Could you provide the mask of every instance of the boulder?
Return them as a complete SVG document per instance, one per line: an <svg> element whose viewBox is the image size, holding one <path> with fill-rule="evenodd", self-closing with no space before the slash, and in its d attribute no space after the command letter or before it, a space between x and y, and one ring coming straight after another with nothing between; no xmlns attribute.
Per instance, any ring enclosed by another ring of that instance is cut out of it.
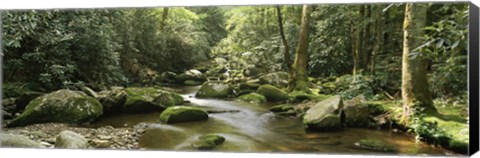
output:
<svg viewBox="0 0 480 158"><path fill-rule="evenodd" d="M259 80L261 84L268 84L272 85L276 87L282 88L287 86L288 84L288 78L289 74L286 72L273 72L259 77Z"/></svg>
<svg viewBox="0 0 480 158"><path fill-rule="evenodd" d="M239 99L247 102L257 104L266 102L266 100L265 96L261 95L257 93L249 93L251 94L246 94L239 97Z"/></svg>
<svg viewBox="0 0 480 158"><path fill-rule="evenodd" d="M189 86L194 86L201 85L204 83L202 82L201 82L193 80L186 80L186 82L185 80L183 84Z"/></svg>
<svg viewBox="0 0 480 158"><path fill-rule="evenodd" d="M2 109L1 112L2 112L1 115L3 119L9 119L13 118L13 115L5 110Z"/></svg>
<svg viewBox="0 0 480 158"><path fill-rule="evenodd" d="M239 89L242 90L251 90L256 91L261 85L261 84L254 82L247 82L243 83L240 83L239 85Z"/></svg>
<svg viewBox="0 0 480 158"><path fill-rule="evenodd" d="M11 134L7 134L3 133L5 134L0 134L0 143L2 147L11 147L30 148L44 148L44 146L40 143L36 141L30 139L26 136L22 135Z"/></svg>
<svg viewBox="0 0 480 158"><path fill-rule="evenodd" d="M166 91L165 90L149 87L142 88L138 87L131 87L124 89L127 95L126 100L123 106L123 112L146 112L159 111L171 106L179 105L184 103L183 97L175 93Z"/></svg>
<svg viewBox="0 0 480 158"><path fill-rule="evenodd" d="M97 93L93 90L90 88L85 86L81 86L80 89L82 91L89 96L96 98L98 97Z"/></svg>
<svg viewBox="0 0 480 158"><path fill-rule="evenodd" d="M49 122L78 123L81 123L94 121L98 117L103 114L103 107L95 98L87 96L84 92L68 90L63 89L47 94L38 97L30 102L27 106L23 113L8 124L9 127L17 126L21 126L34 123Z"/></svg>
<svg viewBox="0 0 480 158"><path fill-rule="evenodd" d="M4 110L9 113L14 113L16 108L16 98L5 98L7 99L3 99L1 103L2 109L3 110Z"/></svg>
<svg viewBox="0 0 480 158"><path fill-rule="evenodd" d="M261 85L256 92L261 95L265 96L268 101L284 101L288 99L288 96L286 92L271 85Z"/></svg>
<svg viewBox="0 0 480 158"><path fill-rule="evenodd" d="M311 95L305 92L301 91L293 91L288 94L292 102L301 102L305 100L309 100L313 97Z"/></svg>
<svg viewBox="0 0 480 158"><path fill-rule="evenodd" d="M40 96L45 94L46 93L30 91L28 92L22 93L17 99L15 102L16 106L15 113L20 112L22 112L30 102L31 101L36 98Z"/></svg>
<svg viewBox="0 0 480 158"><path fill-rule="evenodd" d="M102 91L98 93L98 97L97 98L101 104L102 104L104 113L116 112L121 111L121 110L123 106L126 101L127 97L127 93L123 90L119 89L112 89L114 90L106 91Z"/></svg>
<svg viewBox="0 0 480 158"><path fill-rule="evenodd" d="M192 69L176 76L176 79L177 83L182 83L187 80L195 80L193 81L203 82L207 80L207 78L203 73L198 70L194 69Z"/></svg>
<svg viewBox="0 0 480 158"><path fill-rule="evenodd" d="M358 95L360 96L355 97L350 100L344 102L345 106L344 105L343 109L345 116L345 122L348 127L367 127L369 124L371 119L370 116L369 109L367 101L363 95Z"/></svg>
<svg viewBox="0 0 480 158"><path fill-rule="evenodd" d="M196 94L196 97L203 98L225 98L232 94L233 94L233 88L230 84L222 82L210 81L211 82L206 82L204 83Z"/></svg>
<svg viewBox="0 0 480 158"><path fill-rule="evenodd" d="M176 79L177 74L173 72L167 71L165 72L163 72L153 80L155 80L155 82L160 83L173 83L177 80Z"/></svg>
<svg viewBox="0 0 480 158"><path fill-rule="evenodd" d="M337 95L319 102L314 105L314 106L307 110L303 118L303 123L308 129L312 129L322 131L326 131L340 129L342 126L343 113L342 108L343 108L343 104L341 96Z"/></svg>
<svg viewBox="0 0 480 158"><path fill-rule="evenodd" d="M200 150L211 150L222 144L225 140L225 138L221 136L213 134L207 134L209 135L204 135L200 136L196 142L192 143L192 146Z"/></svg>
<svg viewBox="0 0 480 158"><path fill-rule="evenodd" d="M207 120L208 118L208 113L204 110L200 108L187 106L177 106L173 107L170 107L163 111L160 115L160 121L170 124L173 123L189 122L196 121L200 121Z"/></svg>
<svg viewBox="0 0 480 158"><path fill-rule="evenodd" d="M270 108L269 110L273 112L285 112L290 110L294 110L294 107L292 105L288 104L280 104L282 105L277 105Z"/></svg>
<svg viewBox="0 0 480 158"><path fill-rule="evenodd" d="M368 150L372 151L381 152L394 152L398 150L395 147L395 146L388 144L380 140L372 139L362 139L355 143L355 146L359 148Z"/></svg>
<svg viewBox="0 0 480 158"><path fill-rule="evenodd" d="M79 134L72 131L70 131L66 130L68 131L63 131L59 133L59 134L56 138L55 144L55 148L59 148L76 149L84 149L88 148L88 142L86 139L86 138Z"/></svg>
<svg viewBox="0 0 480 158"><path fill-rule="evenodd" d="M262 72L263 74L263 70L259 68L253 67L249 67L243 70L243 74L244 76L253 77L260 75Z"/></svg>

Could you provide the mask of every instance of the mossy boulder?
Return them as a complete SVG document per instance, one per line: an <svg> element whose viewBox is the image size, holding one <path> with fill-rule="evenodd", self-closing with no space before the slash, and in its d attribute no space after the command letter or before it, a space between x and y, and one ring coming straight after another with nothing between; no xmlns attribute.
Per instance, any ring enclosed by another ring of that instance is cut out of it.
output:
<svg viewBox="0 0 480 158"><path fill-rule="evenodd" d="M310 94L304 91L293 91L288 94L291 101L294 102L301 102L307 100L309 100L316 97L312 94Z"/></svg>
<svg viewBox="0 0 480 158"><path fill-rule="evenodd" d="M290 110L294 110L294 107L292 105L288 104L280 104L282 105L277 105L270 108L269 110L273 112L285 112Z"/></svg>
<svg viewBox="0 0 480 158"><path fill-rule="evenodd" d="M345 122L348 127L367 127L370 123L371 118L370 117L369 109L367 101L363 95L358 95L360 96L355 97L350 100L345 101L345 105L343 109L345 116Z"/></svg>
<svg viewBox="0 0 480 158"><path fill-rule="evenodd" d="M355 143L355 145L359 148L364 149L372 151L381 152L396 152L397 150L395 147L395 146L388 144L380 140L372 139L362 139Z"/></svg>
<svg viewBox="0 0 480 158"><path fill-rule="evenodd" d="M272 85L276 87L282 88L287 86L288 84L288 78L289 74L286 72L273 72L259 77L259 80L261 84L268 84Z"/></svg>
<svg viewBox="0 0 480 158"><path fill-rule="evenodd" d="M223 137L218 135L212 134L207 134L209 135L204 135L200 136L196 142L192 143L192 146L200 150L211 150L222 144L226 139Z"/></svg>
<svg viewBox="0 0 480 158"><path fill-rule="evenodd" d="M19 116L13 120L8 125L9 127L18 126L23 126L29 124L47 122L79 123L89 122L93 121L98 117L103 114L103 107L95 98L87 96L85 93L79 91L65 90L60 90L43 95L31 101L27 106L24 112Z"/></svg>
<svg viewBox="0 0 480 158"><path fill-rule="evenodd" d="M170 124L173 123L189 122L196 121L203 121L208 119L208 113L204 110L200 108L196 107L184 106L177 106L173 107L170 107L163 111L160 115L160 121Z"/></svg>
<svg viewBox="0 0 480 158"><path fill-rule="evenodd" d="M200 82L203 82L207 80L207 78L201 71L194 69L192 69L178 75L175 77L177 82L178 83L182 83L187 80L192 80Z"/></svg>
<svg viewBox="0 0 480 158"><path fill-rule="evenodd" d="M196 94L196 97L203 98L225 98L233 94L233 88L230 84L222 82L214 81L209 81L211 82L206 82L204 83Z"/></svg>
<svg viewBox="0 0 480 158"><path fill-rule="evenodd" d="M26 136L22 135L11 134L7 134L3 133L2 135L0 132L0 143L2 146L3 147L10 147L29 148L45 148L43 145L36 141L30 139Z"/></svg>
<svg viewBox="0 0 480 158"><path fill-rule="evenodd" d="M265 96L268 101L272 101L276 102L279 101L283 101L288 100L288 94L284 91L276 87L266 84L268 85L263 85L259 87L256 93L260 94L264 96Z"/></svg>
<svg viewBox="0 0 480 158"><path fill-rule="evenodd" d="M123 109L124 112L144 112L159 111L172 106L183 104L183 97L173 92L170 92L160 89L149 87L142 88L138 87L131 87L125 89L127 96Z"/></svg>
<svg viewBox="0 0 480 158"><path fill-rule="evenodd" d="M68 131L63 131L59 133L59 134L56 138L55 144L55 148L78 149L84 149L88 148L88 142L86 138L79 134L72 131L70 131L66 130Z"/></svg>
<svg viewBox="0 0 480 158"><path fill-rule="evenodd" d="M154 81L157 83L173 83L177 80L176 79L177 74L173 72L167 71L165 72L163 72L159 75L155 77Z"/></svg>
<svg viewBox="0 0 480 158"><path fill-rule="evenodd" d="M28 104L34 99L40 96L46 94L42 92L28 91L19 95L15 102L16 105L15 112L23 112Z"/></svg>
<svg viewBox="0 0 480 158"><path fill-rule="evenodd" d="M267 101L265 97L265 96L262 95L257 93L249 93L251 94L246 94L239 97L239 99L250 103L254 103L256 104L263 103Z"/></svg>
<svg viewBox="0 0 480 158"><path fill-rule="evenodd" d="M116 112L121 111L122 108L127 98L127 94L124 90L120 89L115 89L108 91L109 90L99 92L98 95L97 100L102 104L104 113Z"/></svg>
<svg viewBox="0 0 480 158"><path fill-rule="evenodd" d="M240 83L239 85L239 89L242 90L251 90L256 91L261 85L261 84L254 82L247 82L243 83Z"/></svg>
<svg viewBox="0 0 480 158"><path fill-rule="evenodd" d="M324 100L317 103L314 106L307 110L303 118L303 122L306 127L310 129L321 131L327 131L340 129L342 126L343 110L342 112L343 104L341 96L337 95Z"/></svg>

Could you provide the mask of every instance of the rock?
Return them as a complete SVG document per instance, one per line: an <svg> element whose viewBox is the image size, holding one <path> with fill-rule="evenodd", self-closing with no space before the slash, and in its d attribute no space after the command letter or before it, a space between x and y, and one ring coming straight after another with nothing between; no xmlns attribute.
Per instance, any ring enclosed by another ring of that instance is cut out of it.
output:
<svg viewBox="0 0 480 158"><path fill-rule="evenodd" d="M261 95L257 93L249 93L251 94L246 94L239 97L239 99L244 101L257 104L266 102L266 100L265 96Z"/></svg>
<svg viewBox="0 0 480 158"><path fill-rule="evenodd" d="M261 85L261 84L253 82L246 82L244 83L240 83L239 88L241 90L251 90L256 91Z"/></svg>
<svg viewBox="0 0 480 158"><path fill-rule="evenodd" d="M14 113L16 108L16 100L18 99L14 98L5 98L7 99L3 99L1 103L2 107L2 111L3 110L6 112L10 113Z"/></svg>
<svg viewBox="0 0 480 158"><path fill-rule="evenodd" d="M106 140L93 139L92 142L96 149L97 148L109 148L111 144L110 141Z"/></svg>
<svg viewBox="0 0 480 158"><path fill-rule="evenodd" d="M200 82L205 82L207 79L207 77L201 72L195 69L191 69L181 74L176 76L176 79L177 83L182 83L187 80L192 80Z"/></svg>
<svg viewBox="0 0 480 158"><path fill-rule="evenodd" d="M162 73L153 80L158 83L158 82L161 83L174 83L176 79L177 74L173 72L167 71Z"/></svg>
<svg viewBox="0 0 480 158"><path fill-rule="evenodd" d="M5 134L0 134L0 140L2 147L12 147L31 148L44 148L44 147L41 143L30 139L26 136L22 135L8 134L3 133Z"/></svg>
<svg viewBox="0 0 480 158"><path fill-rule="evenodd" d="M94 120L98 117L103 114L103 107L95 98L87 96L85 93L79 91L65 90L59 90L54 92L40 96L30 102L23 113L8 124L8 127L21 126L34 123L49 122L75 123L79 123L90 122Z"/></svg>
<svg viewBox="0 0 480 158"><path fill-rule="evenodd" d="M303 123L308 129L312 129L322 131L335 130L341 128L343 111L342 112L343 104L341 96L337 95L319 102L314 105L314 106L307 110L303 118Z"/></svg>
<svg viewBox="0 0 480 158"><path fill-rule="evenodd" d="M268 101L284 101L288 99L288 96L286 92L271 85L262 85L262 86L258 88L257 93L262 95L265 96Z"/></svg>
<svg viewBox="0 0 480 158"><path fill-rule="evenodd" d="M361 95L346 101L345 100L345 105L343 109L345 116L345 122L348 127L367 127L369 124L371 119L370 117L369 108L367 102L367 101L363 95Z"/></svg>
<svg viewBox="0 0 480 158"><path fill-rule="evenodd" d="M5 119L9 119L13 118L12 114L11 114L8 112L2 109L2 118Z"/></svg>
<svg viewBox="0 0 480 158"><path fill-rule="evenodd" d="M276 87L282 88L287 86L288 84L288 78L289 74L286 72L273 72L275 73L271 73L261 76L259 79L260 83L263 84L268 84L272 85Z"/></svg>
<svg viewBox="0 0 480 158"><path fill-rule="evenodd" d="M186 80L186 82L185 80L183 84L189 86L194 86L201 85L204 83L202 82L201 82L193 80Z"/></svg>
<svg viewBox="0 0 480 158"><path fill-rule="evenodd" d="M247 68L243 70L243 75L251 77L254 77L259 75L264 72L263 71L263 70L259 68L253 67L247 67Z"/></svg>
<svg viewBox="0 0 480 158"><path fill-rule="evenodd" d="M102 104L104 113L108 113L121 111L122 108L127 98L127 94L124 90L114 89L115 90L108 91L104 91L97 93L99 94L97 98L101 104Z"/></svg>
<svg viewBox="0 0 480 158"><path fill-rule="evenodd" d="M81 135L72 131L70 131L66 130L68 131L63 131L59 133L59 134L56 138L55 144L55 148L77 149L84 149L88 148L88 141Z"/></svg>
<svg viewBox="0 0 480 158"><path fill-rule="evenodd" d="M284 116L296 116L297 114L298 113L294 110L287 110L289 111L285 111L276 113L277 115Z"/></svg>
<svg viewBox="0 0 480 158"><path fill-rule="evenodd" d="M179 123L183 122L200 121L206 120L208 119L208 115L206 111L202 109L196 107L184 106L177 106L173 107L170 107L163 111L160 115L160 119L161 121L169 124L172 123Z"/></svg>
<svg viewBox="0 0 480 158"><path fill-rule="evenodd" d="M226 83L213 81L208 81L210 82L205 82L201 87L199 91L196 93L196 97L203 98L225 98L232 94L233 94L233 88L230 84Z"/></svg>
<svg viewBox="0 0 480 158"><path fill-rule="evenodd" d="M183 104L184 101L182 96L172 92L170 92L160 89L148 87L143 88L135 87L130 87L125 89L127 96L123 109L124 112L149 112L162 110L168 107Z"/></svg>
<svg viewBox="0 0 480 158"><path fill-rule="evenodd" d="M288 104L280 104L282 105L277 105L270 108L269 110L273 112L285 112L290 110L294 110L294 107L292 105Z"/></svg>
<svg viewBox="0 0 480 158"><path fill-rule="evenodd" d="M395 147L395 146L385 143L384 142L380 140L370 139L362 139L354 144L359 148L373 151L380 152L394 152L398 150Z"/></svg>
<svg viewBox="0 0 480 158"><path fill-rule="evenodd" d="M222 144L225 140L225 138L221 136L213 134L210 134L206 135L200 136L196 142L192 143L192 146L200 150L211 150Z"/></svg>
<svg viewBox="0 0 480 158"><path fill-rule="evenodd" d="M40 96L45 94L45 93L30 91L28 92L22 93L17 99L15 102L16 106L15 112L22 112L30 102L31 101L36 98Z"/></svg>
<svg viewBox="0 0 480 158"><path fill-rule="evenodd" d="M302 101L311 99L311 95L306 93L307 92L299 91L295 91L291 92L288 94L292 101L295 102L302 102Z"/></svg>

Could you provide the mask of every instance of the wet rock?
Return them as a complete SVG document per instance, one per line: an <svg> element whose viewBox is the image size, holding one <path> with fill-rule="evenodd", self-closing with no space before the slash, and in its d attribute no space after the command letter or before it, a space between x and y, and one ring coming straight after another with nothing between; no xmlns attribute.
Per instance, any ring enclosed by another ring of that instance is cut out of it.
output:
<svg viewBox="0 0 480 158"><path fill-rule="evenodd" d="M351 100L345 101L345 105L343 109L345 116L345 122L348 127L367 127L370 123L371 118L370 117L368 105L367 101L363 95L359 95L359 96L352 98Z"/></svg>
<svg viewBox="0 0 480 158"><path fill-rule="evenodd" d="M275 72L271 73L264 75L259 78L260 83L263 84L268 84L272 85L276 87L282 88L287 86L288 84L288 73L286 72Z"/></svg>
<svg viewBox="0 0 480 158"><path fill-rule="evenodd" d="M30 139L26 136L22 135L10 134L0 134L0 138L2 147L13 147L32 148L44 148L44 147L41 143Z"/></svg>
<svg viewBox="0 0 480 158"><path fill-rule="evenodd" d="M23 113L8 124L9 127L19 126L23 126L29 124L45 122L54 122L77 123L91 122L101 115L103 112L103 107L95 98L87 96L85 93L79 91L63 90L59 90L57 91L43 95L31 101Z"/></svg>
<svg viewBox="0 0 480 158"><path fill-rule="evenodd" d="M173 83L177 80L176 79L177 74L173 72L167 71L162 73L154 79L155 82L160 83Z"/></svg>
<svg viewBox="0 0 480 158"><path fill-rule="evenodd" d="M307 128L322 131L326 131L340 129L342 126L342 111L343 105L342 98L337 95L324 100L317 103L311 108L307 110L303 118L303 123Z"/></svg>
<svg viewBox="0 0 480 158"><path fill-rule="evenodd" d="M121 111L121 110L123 106L126 101L127 97L127 93L123 90L119 89L116 89L108 91L104 91L97 93L99 94L97 98L101 104L102 104L104 113L108 113Z"/></svg>
<svg viewBox="0 0 480 158"><path fill-rule="evenodd" d="M194 86L201 85L204 83L202 82L201 82L193 80L186 80L186 82L185 80L183 84L189 86Z"/></svg>
<svg viewBox="0 0 480 158"><path fill-rule="evenodd" d="M241 90L249 90L256 91L261 85L261 84L254 82L246 82L244 83L240 83L239 88Z"/></svg>
<svg viewBox="0 0 480 158"><path fill-rule="evenodd" d="M273 101L275 102L280 101L284 101L288 99L288 96L286 92L271 85L262 85L262 86L258 88L257 93L262 95L265 96L268 101Z"/></svg>
<svg viewBox="0 0 480 158"><path fill-rule="evenodd" d="M265 96L262 95L257 93L249 93L251 94L246 94L239 97L239 99L247 102L256 104L263 103L267 101L265 97Z"/></svg>
<svg viewBox="0 0 480 158"><path fill-rule="evenodd" d="M373 151L380 152L394 152L398 150L395 147L395 146L388 144L380 140L372 139L362 139L354 144L359 148Z"/></svg>
<svg viewBox="0 0 480 158"><path fill-rule="evenodd" d="M191 80L200 82L204 82L208 79L207 78L203 73L198 70L194 69L192 69L176 76L176 82L178 83L182 83L187 80Z"/></svg>
<svg viewBox="0 0 480 158"><path fill-rule="evenodd" d="M277 105L270 108L269 110L273 112L285 112L290 110L294 110L294 107L292 105L288 104L280 104L282 105Z"/></svg>
<svg viewBox="0 0 480 158"><path fill-rule="evenodd" d="M172 106L178 105L184 103L183 97L175 93L159 89L148 87L143 88L135 87L131 87L125 89L127 96L123 109L124 112L145 112L158 111L166 108Z"/></svg>
<svg viewBox="0 0 480 158"><path fill-rule="evenodd" d="M84 149L88 148L88 141L81 135L72 131L67 131L69 130L60 132L56 139L55 144L55 148L59 148L76 149Z"/></svg>
<svg viewBox="0 0 480 158"><path fill-rule="evenodd" d="M201 121L206 120L208 119L208 115L206 111L200 108L188 106L176 106L174 107L170 107L163 111L160 115L160 119L161 121L169 124L172 123L188 122L195 121Z"/></svg>
<svg viewBox="0 0 480 158"><path fill-rule="evenodd" d="M192 144L193 147L198 149L201 150L211 150L222 144L225 140L225 138L221 136L213 134L207 134L209 135L204 135L199 137L197 141L193 143Z"/></svg>
<svg viewBox="0 0 480 158"><path fill-rule="evenodd" d="M232 94L233 94L233 88L230 84L222 82L208 81L210 82L205 82L201 87L199 91L196 93L196 97L203 98L225 98Z"/></svg>

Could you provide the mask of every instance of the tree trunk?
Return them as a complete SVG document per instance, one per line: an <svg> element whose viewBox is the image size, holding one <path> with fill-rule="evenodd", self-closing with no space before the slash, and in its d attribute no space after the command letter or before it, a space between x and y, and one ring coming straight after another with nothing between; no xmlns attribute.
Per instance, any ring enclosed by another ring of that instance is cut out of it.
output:
<svg viewBox="0 0 480 158"><path fill-rule="evenodd" d="M280 33L284 47L284 61L287 68L289 69L291 65L291 61L290 59L288 43L285 36L283 26L282 19L282 15L280 6L276 6L278 20L278 24Z"/></svg>
<svg viewBox="0 0 480 158"><path fill-rule="evenodd" d="M363 20L367 20L368 21L364 30L365 31L364 36L362 39L363 43L363 48L362 53L363 51L362 58L362 69L366 72L367 72L369 63L370 63L371 53L372 53L371 46L373 44L371 41L371 35L372 37L371 30L371 24L370 20L372 16L371 13L372 6L368 5L365 5L366 15Z"/></svg>
<svg viewBox="0 0 480 158"><path fill-rule="evenodd" d="M362 61L361 63L361 58L360 58L362 53L363 47L362 36L363 38L363 28L362 30L363 25L359 22L361 24L357 24L355 31L354 40L355 41L354 46L353 56L354 64L353 71L353 75L357 75L361 69ZM364 9L363 5L360 5L359 8L359 15L357 18L357 22L360 21L362 21L364 16Z"/></svg>
<svg viewBox="0 0 480 158"><path fill-rule="evenodd" d="M425 4L417 4L407 3L405 10L405 17L403 26L404 32L402 63L402 94L404 115L403 119L404 123L407 123L409 116L418 112L436 112L432 99L430 95L427 77L427 66L424 58L420 52L417 52L416 48L423 44L422 38L424 34L423 28L424 28L426 20L426 8ZM411 53L418 54L412 56Z"/></svg>
<svg viewBox="0 0 480 158"><path fill-rule="evenodd" d="M309 24L310 18L311 6L307 5L304 5L303 8L300 32L299 37L299 42L296 49L296 54L295 59L290 71L288 89L290 91L298 90L303 91L307 90L308 86L308 77L306 72L308 57L308 48L309 44L308 40L309 36Z"/></svg>
<svg viewBox="0 0 480 158"><path fill-rule="evenodd" d="M166 7L163 9L162 20L160 26L160 30L162 30L163 32L164 26L165 28L167 18L168 18L169 9L170 8Z"/></svg>
<svg viewBox="0 0 480 158"><path fill-rule="evenodd" d="M377 10L376 15L375 34L375 42L370 61L370 74L373 75L375 74L375 60L376 56L380 51L380 50L382 43L383 36L382 23L382 11L383 5L379 4Z"/></svg>

